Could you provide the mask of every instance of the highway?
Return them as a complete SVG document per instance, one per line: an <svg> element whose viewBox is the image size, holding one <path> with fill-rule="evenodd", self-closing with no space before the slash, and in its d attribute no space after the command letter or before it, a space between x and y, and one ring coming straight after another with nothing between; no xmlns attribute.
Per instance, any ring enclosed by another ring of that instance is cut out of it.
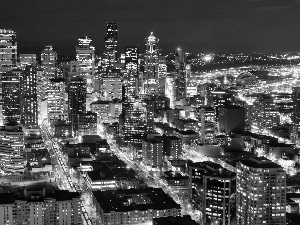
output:
<svg viewBox="0 0 300 225"><path fill-rule="evenodd" d="M66 185L68 189L72 191L81 193L81 190L79 190L72 180L72 179L69 173L68 167L63 159L64 157L57 142L53 141L52 136L49 131L46 125L44 123L42 126L42 133L45 141L48 145L49 147L50 154L56 157L58 164L59 168L58 169L62 172L63 176L63 180L67 182ZM89 216L85 207L81 199L79 199L81 214L82 221L84 225L92 225L92 221Z"/></svg>

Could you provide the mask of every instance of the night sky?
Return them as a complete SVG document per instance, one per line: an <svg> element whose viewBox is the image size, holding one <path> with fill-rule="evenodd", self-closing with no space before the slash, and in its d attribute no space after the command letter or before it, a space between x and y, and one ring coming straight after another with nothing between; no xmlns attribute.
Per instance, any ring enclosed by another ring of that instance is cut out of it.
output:
<svg viewBox="0 0 300 225"><path fill-rule="evenodd" d="M96 47L96 53L100 54L103 50L103 42L106 30L106 21L118 22L118 42L119 52L124 52L124 45L141 45L141 52L144 52L144 39L153 31L155 36L160 39L160 46L164 53L175 51L176 47L181 46L186 52L222 52L226 51L235 52L273 52L300 51L300 0L148 0L24 0L2 0L0 10L0 28L11 29L17 32L19 53L29 53L42 50L45 45L52 44L59 53L74 54L78 36L91 36Z"/></svg>

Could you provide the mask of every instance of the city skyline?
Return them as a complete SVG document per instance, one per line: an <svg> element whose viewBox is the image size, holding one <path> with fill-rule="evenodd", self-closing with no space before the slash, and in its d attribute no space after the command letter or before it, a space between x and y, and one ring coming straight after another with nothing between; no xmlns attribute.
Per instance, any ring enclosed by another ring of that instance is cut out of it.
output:
<svg viewBox="0 0 300 225"><path fill-rule="evenodd" d="M103 42L106 30L105 25L107 21L117 22L119 36L118 41L119 49L124 50L125 46L137 45L142 46L145 37L152 31L160 40L160 45L164 53L169 52L174 52L179 46L187 52L265 52L295 52L300 51L297 43L300 37L300 33L297 29L297 22L300 18L298 13L300 5L299 1L293 0L282 1L274 0L213 1L192 1L188 4L177 0L170 3L166 1L143 2L137 1L102 1L91 4L79 1L68 2L48 1L37 2L33 1L20 2L14 1L6 2L6 7L0 8L0 26L7 29L11 29L18 33L18 42L20 53L41 51L45 45L53 45L61 54L74 54L77 37L86 35L92 37L97 54L103 53L104 47Z"/></svg>

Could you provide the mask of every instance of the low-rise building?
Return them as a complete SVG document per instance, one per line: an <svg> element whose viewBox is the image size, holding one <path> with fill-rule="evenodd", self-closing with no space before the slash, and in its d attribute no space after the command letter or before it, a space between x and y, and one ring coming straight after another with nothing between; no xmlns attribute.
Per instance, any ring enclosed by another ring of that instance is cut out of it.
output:
<svg viewBox="0 0 300 225"><path fill-rule="evenodd" d="M167 217L171 216L172 217L181 215L181 209L179 205L161 189L153 188L145 188L141 189L132 189L112 191L97 191L93 192L93 196L96 207L97 212L100 216L99 221L95 224L114 225L125 224L129 225L134 224L143 224L150 223L154 218Z"/></svg>
<svg viewBox="0 0 300 225"><path fill-rule="evenodd" d="M72 224L77 225L81 224L79 200L80 198L80 194L76 192L71 192L63 190L56 190L52 193L45 194L45 189L37 190L27 188L23 197L16 196L11 193L0 193L0 224L7 225L22 224L26 225L35 224L43 224L47 225L58 224Z"/></svg>

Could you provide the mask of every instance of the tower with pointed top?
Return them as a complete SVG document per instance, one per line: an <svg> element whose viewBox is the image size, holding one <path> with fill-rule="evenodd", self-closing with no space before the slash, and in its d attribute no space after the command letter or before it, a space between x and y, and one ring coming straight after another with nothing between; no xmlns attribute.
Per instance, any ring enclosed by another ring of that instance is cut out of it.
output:
<svg viewBox="0 0 300 225"><path fill-rule="evenodd" d="M159 39L154 36L152 31L149 37L145 39L145 67L143 81L143 94L148 95L155 94L158 90L159 79L158 75L159 63L159 57L160 53L159 48Z"/></svg>

